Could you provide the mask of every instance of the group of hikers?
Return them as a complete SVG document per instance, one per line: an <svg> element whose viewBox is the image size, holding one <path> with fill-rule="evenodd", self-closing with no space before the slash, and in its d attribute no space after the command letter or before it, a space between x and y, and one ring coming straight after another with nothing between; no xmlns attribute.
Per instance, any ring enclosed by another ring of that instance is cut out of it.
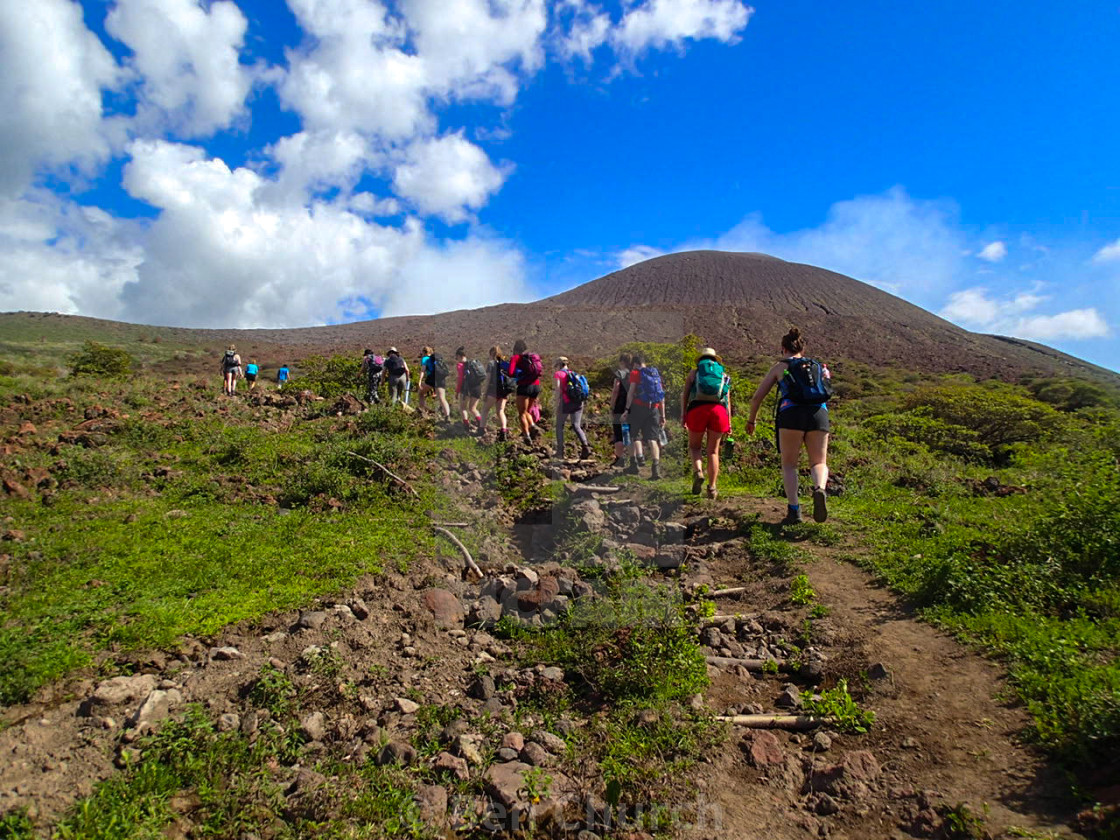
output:
<svg viewBox="0 0 1120 840"><path fill-rule="evenodd" d="M507 402L514 400L517 434L529 445L540 436L543 360L522 340L517 340L507 358L498 344L490 348L486 362L469 358L463 346L454 352L454 368L430 346L423 347L419 360L416 409L425 413L430 405L446 422L452 422L452 407L448 397L449 380L453 380L453 397L459 421L468 433L486 434L492 412L499 442L511 438L506 413ZM759 409L772 388L780 390L775 419L787 504L786 525L803 521L798 492L798 462L802 446L807 450L812 484L812 518L819 523L827 520L827 452L830 426L827 401L831 394L831 374L824 364L805 355L805 339L795 326L781 340L781 357L764 376L751 398L746 431L753 436ZM622 352L617 359L610 399L614 467L638 476L649 458L651 480L661 479L661 449L666 443L666 394L660 373L641 353ZM714 348L701 348L683 386L680 405L682 424L687 432L693 494L717 499L721 446L731 431L731 378ZM566 355L554 361L552 398L556 458L564 459L566 429L570 426L580 444L580 459L591 458L592 450L583 423L583 411L591 393L586 378L573 370ZM366 348L359 373L368 403L380 403L384 387L390 403L411 405L412 371L397 347L390 347L384 357ZM241 370L241 360L232 344L222 360L225 393L233 395ZM253 391L260 369L252 358L243 373ZM281 388L290 375L286 364L276 375Z"/></svg>
<svg viewBox="0 0 1120 840"><path fill-rule="evenodd" d="M233 396L236 392L237 383L239 379L244 378L248 384L249 392L255 391L260 372L259 366L256 359L252 358L244 365L235 345L230 344L220 360L220 369L223 379L223 393L228 396ZM277 371L275 380L280 390L287 383L290 377L290 368L285 363Z"/></svg>

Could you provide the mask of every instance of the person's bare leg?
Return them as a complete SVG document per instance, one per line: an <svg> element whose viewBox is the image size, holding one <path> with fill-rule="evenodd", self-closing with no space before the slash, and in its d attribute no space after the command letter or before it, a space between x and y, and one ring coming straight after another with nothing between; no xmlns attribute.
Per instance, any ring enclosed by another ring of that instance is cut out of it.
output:
<svg viewBox="0 0 1120 840"><path fill-rule="evenodd" d="M707 472L708 486L711 488L716 488L720 469L719 457L720 445L723 438L723 434L719 432L709 431L707 441L707 462L708 474Z"/></svg>
<svg viewBox="0 0 1120 840"><path fill-rule="evenodd" d="M779 440L781 452L782 478L788 505L792 507L798 507L798 464L801 446L805 433L798 430L781 428L779 432Z"/></svg>
<svg viewBox="0 0 1120 840"><path fill-rule="evenodd" d="M828 480L827 453L829 433L821 431L812 431L805 434L805 443L810 465L813 495L813 517L816 522L823 522L827 520L827 502L825 492Z"/></svg>

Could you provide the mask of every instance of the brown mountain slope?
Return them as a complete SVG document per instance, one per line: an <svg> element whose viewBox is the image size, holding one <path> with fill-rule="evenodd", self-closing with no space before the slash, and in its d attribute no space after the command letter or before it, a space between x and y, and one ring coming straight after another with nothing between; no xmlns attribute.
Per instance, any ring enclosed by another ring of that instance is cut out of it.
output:
<svg viewBox="0 0 1120 840"><path fill-rule="evenodd" d="M448 355L461 343L471 355L482 356L494 342L508 349L516 338L524 337L542 354L564 353L582 359L601 356L630 341L673 342L690 333L698 334L731 361L776 354L780 337L792 323L800 327L810 340L810 352L830 360L846 360L931 372L965 371L977 376L1016 379L1026 373L1088 377L1120 385L1118 375L1037 343L968 332L891 294L841 274L760 254L696 251L658 257L620 270L558 295L529 304L510 304L424 316L402 316L342 325L282 330L197 330L139 327L129 328L179 342L204 344L214 349L231 341L261 357L263 363L293 361L310 352L358 353L365 345L382 350L394 343L411 359L425 343ZM124 325L100 322L112 334L120 334ZM63 319L88 324L90 319Z"/></svg>

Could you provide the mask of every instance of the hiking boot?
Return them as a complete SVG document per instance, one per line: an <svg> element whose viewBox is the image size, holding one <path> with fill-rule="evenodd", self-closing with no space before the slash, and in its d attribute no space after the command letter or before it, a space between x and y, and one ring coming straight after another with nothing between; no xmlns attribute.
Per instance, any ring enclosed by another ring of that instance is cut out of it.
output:
<svg viewBox="0 0 1120 840"><path fill-rule="evenodd" d="M707 489L706 494L707 499L712 500L716 500L718 497L718 491L716 487L709 485Z"/></svg>
<svg viewBox="0 0 1120 840"><path fill-rule="evenodd" d="M580 460L586 460L591 459L592 455L592 451L588 445L582 445L580 453Z"/></svg>
<svg viewBox="0 0 1120 840"><path fill-rule="evenodd" d="M530 438L534 440L537 439L541 436L541 429L535 424L530 427Z"/></svg>
<svg viewBox="0 0 1120 840"><path fill-rule="evenodd" d="M800 508L795 509L787 507L787 512L786 517L779 523L784 526L799 524L803 522Z"/></svg>
<svg viewBox="0 0 1120 840"><path fill-rule="evenodd" d="M610 466L613 469L621 468L625 467L626 463L626 459L623 457L616 457Z"/></svg>
<svg viewBox="0 0 1120 840"><path fill-rule="evenodd" d="M497 436L497 440L500 442L506 442L508 435L508 430L503 428L498 431Z"/></svg>
<svg viewBox="0 0 1120 840"><path fill-rule="evenodd" d="M812 495L813 503L813 518L815 522L822 523L826 521L828 516L826 496L824 488L814 488Z"/></svg>
<svg viewBox="0 0 1120 840"><path fill-rule="evenodd" d="M631 461L630 465L625 468L623 472L628 475L639 475L639 466L636 461Z"/></svg>
<svg viewBox="0 0 1120 840"><path fill-rule="evenodd" d="M644 456L636 459L637 466L640 468L645 466L645 460Z"/></svg>
<svg viewBox="0 0 1120 840"><path fill-rule="evenodd" d="M704 474L698 474L694 476L691 491L693 495L700 495L704 484Z"/></svg>
<svg viewBox="0 0 1120 840"><path fill-rule="evenodd" d="M651 468L651 480L659 480L661 477L660 466L659 461L653 461Z"/></svg>
<svg viewBox="0 0 1120 840"><path fill-rule="evenodd" d="M533 443L533 438L529 435L524 435L522 438L523 443L527 446L532 447Z"/></svg>

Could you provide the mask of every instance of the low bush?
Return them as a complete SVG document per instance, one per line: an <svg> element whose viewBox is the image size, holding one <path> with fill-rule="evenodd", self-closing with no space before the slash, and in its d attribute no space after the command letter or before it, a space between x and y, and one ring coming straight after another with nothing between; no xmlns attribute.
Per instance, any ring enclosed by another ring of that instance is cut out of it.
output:
<svg viewBox="0 0 1120 840"><path fill-rule="evenodd" d="M79 351L67 357L66 361L70 368L72 377L87 376L114 379L124 378L132 372L134 364L131 354L121 348L107 346L94 341L87 341Z"/></svg>

